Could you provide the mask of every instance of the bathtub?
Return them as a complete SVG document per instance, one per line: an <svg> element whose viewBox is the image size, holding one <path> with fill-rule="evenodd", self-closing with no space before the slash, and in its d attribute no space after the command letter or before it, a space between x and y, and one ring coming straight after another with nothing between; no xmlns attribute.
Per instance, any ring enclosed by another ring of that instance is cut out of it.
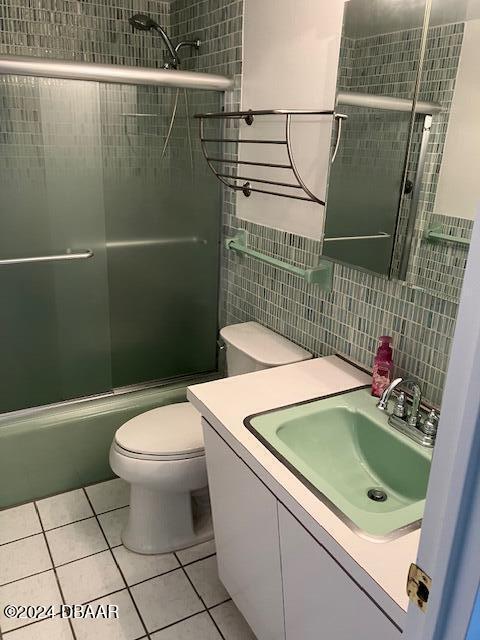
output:
<svg viewBox="0 0 480 640"><path fill-rule="evenodd" d="M0 418L0 509L77 488L114 477L108 461L109 450L115 430L129 419L147 410L164 405L186 401L186 386L220 377L210 375L154 388L117 395L113 394L105 397L14 414Z"/></svg>

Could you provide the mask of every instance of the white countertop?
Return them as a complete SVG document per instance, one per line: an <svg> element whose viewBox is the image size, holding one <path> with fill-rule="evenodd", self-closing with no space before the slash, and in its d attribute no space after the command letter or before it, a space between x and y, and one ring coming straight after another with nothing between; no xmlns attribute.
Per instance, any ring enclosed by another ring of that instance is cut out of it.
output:
<svg viewBox="0 0 480 640"><path fill-rule="evenodd" d="M278 498L287 505L315 537L324 536L323 544L330 545L333 554L341 562L332 546L332 539L343 548L357 573L355 577L361 583L361 569L391 598L394 606L389 613L398 620L399 613L407 610L406 580L410 563L415 562L419 541L420 529L392 541L376 542L361 537L348 527L247 430L243 423L245 417L263 411L347 390L370 382L371 378L334 355L299 363L219 380L190 387L188 391L188 398L207 420L237 453L261 478ZM395 616L396 607L394 603L400 608ZM362 585L369 592L368 585Z"/></svg>

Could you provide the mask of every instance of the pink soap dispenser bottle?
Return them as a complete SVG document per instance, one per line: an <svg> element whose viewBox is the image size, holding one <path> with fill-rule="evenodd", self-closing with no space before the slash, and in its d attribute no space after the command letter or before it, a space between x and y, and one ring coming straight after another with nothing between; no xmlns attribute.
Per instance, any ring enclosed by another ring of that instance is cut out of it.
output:
<svg viewBox="0 0 480 640"><path fill-rule="evenodd" d="M374 360L372 380L372 395L376 397L381 397L381 396L392 380L393 363L392 336L381 336L379 339L379 346Z"/></svg>

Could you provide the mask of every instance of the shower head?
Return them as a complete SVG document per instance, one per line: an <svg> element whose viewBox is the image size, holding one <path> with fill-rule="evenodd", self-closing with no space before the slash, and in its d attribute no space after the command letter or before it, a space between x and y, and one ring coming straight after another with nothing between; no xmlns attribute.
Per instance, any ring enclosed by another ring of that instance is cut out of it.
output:
<svg viewBox="0 0 480 640"><path fill-rule="evenodd" d="M145 14L135 14L129 18L129 22L132 27L141 31L149 31L153 29L160 34L168 50L171 60L170 64L166 66L176 69L180 62L177 52L170 38L163 28L149 16Z"/></svg>
<svg viewBox="0 0 480 640"><path fill-rule="evenodd" d="M144 31L148 31L154 28L160 26L152 18L147 15L138 13L128 19L131 26L135 29Z"/></svg>

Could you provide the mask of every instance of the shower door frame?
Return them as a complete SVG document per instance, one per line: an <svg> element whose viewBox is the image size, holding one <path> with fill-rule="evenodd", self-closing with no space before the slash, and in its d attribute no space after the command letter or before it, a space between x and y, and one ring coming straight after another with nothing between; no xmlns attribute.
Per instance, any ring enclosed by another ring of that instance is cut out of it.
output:
<svg viewBox="0 0 480 640"><path fill-rule="evenodd" d="M16 75L32 77L98 82L103 83L141 86L146 85L220 92L225 103L225 92L234 89L234 81L230 77L214 74L196 72L147 68L106 64L87 63L17 56L0 56L0 75ZM25 417L39 412L122 395L153 388L160 389L176 383L188 382L197 377L211 376L215 378L218 371L218 361L219 355L217 348L215 358L216 365L214 370L205 371L166 378L161 378L114 388L104 392L0 413L0 421L7 419ZM0 267L22 263L53 262L90 259L94 254L91 249L56 255L34 256L23 258L0 259ZM217 319L216 330L218 335L219 319L218 313L219 307L221 260L221 254L218 250L217 265ZM220 209L218 224L220 231L222 226Z"/></svg>

